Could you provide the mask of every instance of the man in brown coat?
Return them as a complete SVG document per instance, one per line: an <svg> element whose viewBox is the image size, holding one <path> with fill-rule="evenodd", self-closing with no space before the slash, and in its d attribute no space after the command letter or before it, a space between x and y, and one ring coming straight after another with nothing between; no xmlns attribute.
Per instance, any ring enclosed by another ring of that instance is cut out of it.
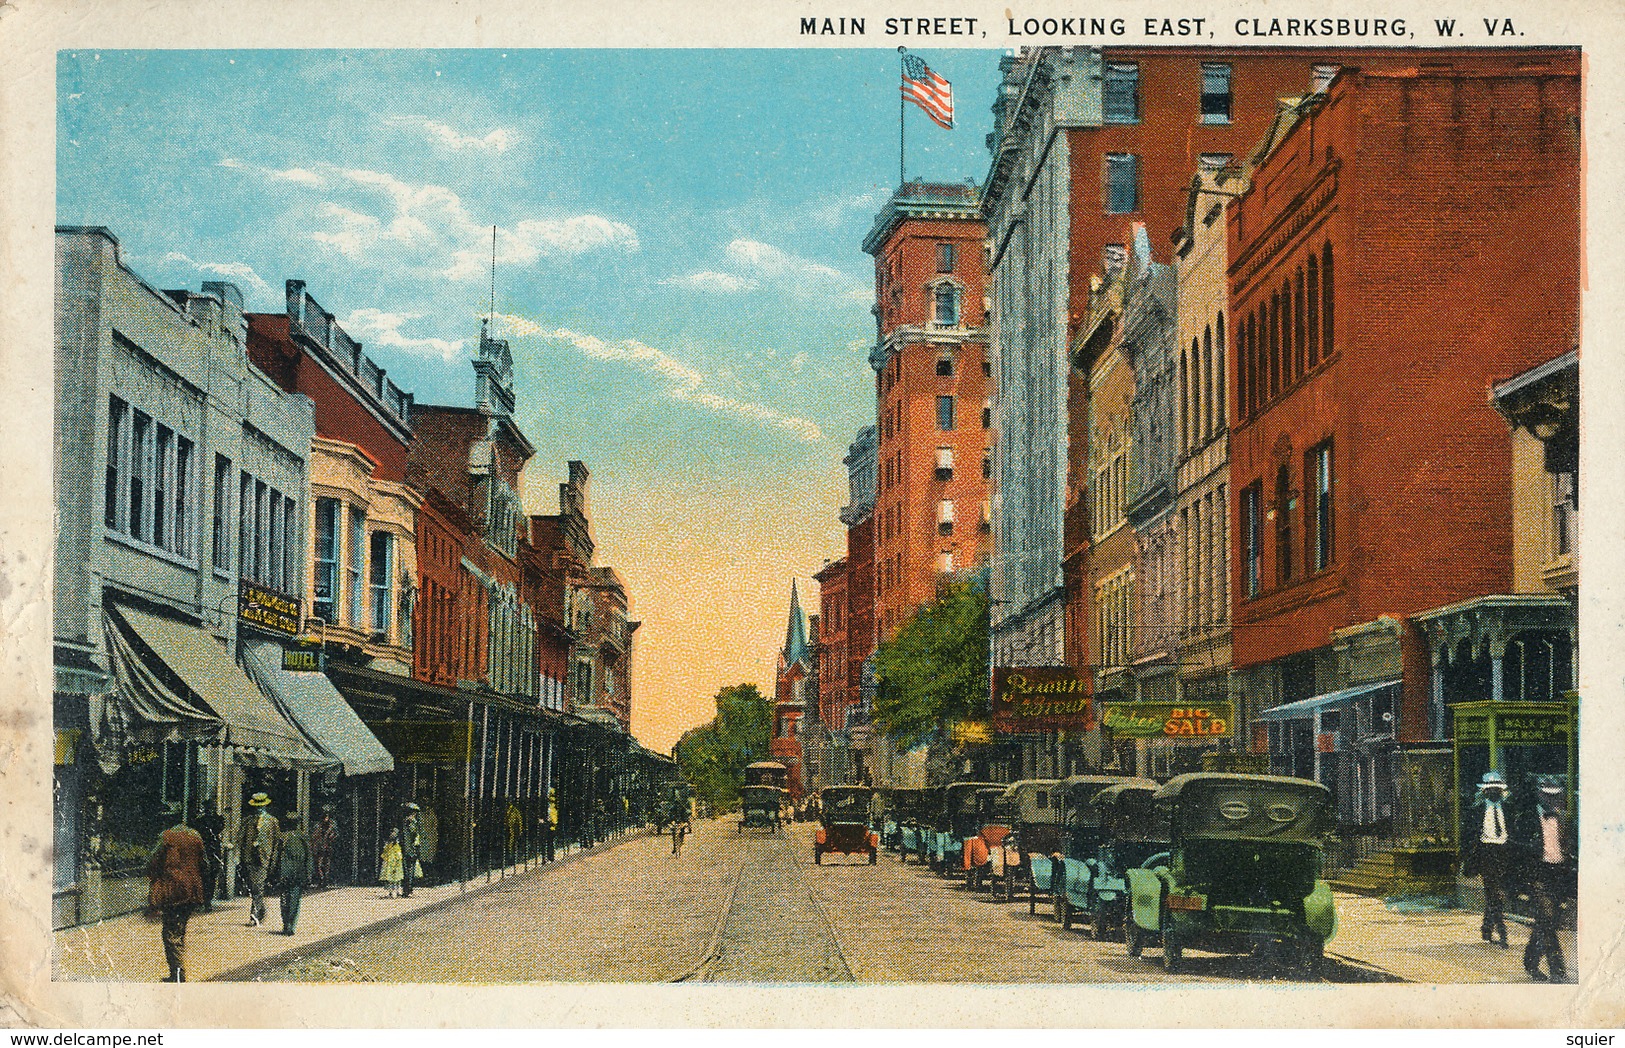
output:
<svg viewBox="0 0 1625 1048"><path fill-rule="evenodd" d="M182 823L162 833L149 861L147 872L150 880L149 909L161 915L163 947L170 972L167 982L185 982L184 963L186 925L194 910L205 902L204 882L208 863L204 842L200 834Z"/></svg>
<svg viewBox="0 0 1625 1048"><path fill-rule="evenodd" d="M281 828L277 819L269 813L270 798L265 792L257 792L248 801L249 811L244 813L239 842L239 860L249 887L251 900L248 926L257 926L264 920L266 908L264 900L267 884L275 870L280 848Z"/></svg>

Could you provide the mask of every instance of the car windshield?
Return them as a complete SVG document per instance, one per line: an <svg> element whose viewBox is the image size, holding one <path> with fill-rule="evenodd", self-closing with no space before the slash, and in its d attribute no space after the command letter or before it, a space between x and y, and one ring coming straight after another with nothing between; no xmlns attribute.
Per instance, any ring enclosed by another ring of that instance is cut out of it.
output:
<svg viewBox="0 0 1625 1048"><path fill-rule="evenodd" d="M1179 794L1175 803L1175 828L1180 835L1190 837L1273 839L1319 843L1330 829L1329 800L1323 788L1309 784L1217 780L1190 784Z"/></svg>
<svg viewBox="0 0 1625 1048"><path fill-rule="evenodd" d="M862 817L867 815L870 797L870 790L836 790L832 789L822 792L821 801L824 814L828 818Z"/></svg>

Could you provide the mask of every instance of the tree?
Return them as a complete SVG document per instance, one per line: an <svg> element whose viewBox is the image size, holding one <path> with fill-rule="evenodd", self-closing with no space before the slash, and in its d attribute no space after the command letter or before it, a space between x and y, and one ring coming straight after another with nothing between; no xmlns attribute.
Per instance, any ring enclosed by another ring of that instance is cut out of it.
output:
<svg viewBox="0 0 1625 1048"><path fill-rule="evenodd" d="M903 746L910 747L958 722L985 718L989 708L989 605L984 582L979 578L947 583L935 599L906 620L893 639L879 645L875 663L879 685L874 706L876 720Z"/></svg>
<svg viewBox="0 0 1625 1048"><path fill-rule="evenodd" d="M772 705L755 685L746 683L721 689L715 699L717 713L711 721L684 734L674 748L674 754L684 776L692 785L697 796L714 807L730 803L739 797L745 765L767 758L772 722Z"/></svg>

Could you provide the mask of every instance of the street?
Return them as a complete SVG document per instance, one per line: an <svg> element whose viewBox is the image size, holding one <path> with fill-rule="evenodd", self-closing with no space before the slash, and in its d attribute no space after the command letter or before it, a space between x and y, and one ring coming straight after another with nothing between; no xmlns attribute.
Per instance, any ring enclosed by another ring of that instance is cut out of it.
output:
<svg viewBox="0 0 1625 1048"><path fill-rule="evenodd" d="M1122 943L1097 942L1084 930L1063 931L1045 905L1031 916L1024 901L1000 903L885 852L873 867L860 857L832 857L819 867L811 863L813 824L793 824L776 834L738 829L735 820L698 821L680 856L671 856L669 837L644 836L582 854L397 921L365 928L214 976L233 980L523 983L585 981L1102 983L1184 981L1306 981L1305 973L1267 957L1187 953L1185 969L1172 978L1162 970L1155 945L1139 958L1129 957ZM1323 981L1524 982L1518 959L1523 932L1514 930L1514 949L1505 952L1476 941L1477 915L1458 910L1402 910L1375 899L1338 895L1341 933L1329 946Z"/></svg>

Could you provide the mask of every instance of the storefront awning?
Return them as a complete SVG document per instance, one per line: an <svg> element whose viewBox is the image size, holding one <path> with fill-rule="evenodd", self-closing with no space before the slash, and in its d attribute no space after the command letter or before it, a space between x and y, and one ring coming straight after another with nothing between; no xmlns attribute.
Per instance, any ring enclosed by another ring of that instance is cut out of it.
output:
<svg viewBox="0 0 1625 1048"><path fill-rule="evenodd" d="M107 635L117 678L125 728L133 733L157 728L173 736L209 741L237 748L240 764L285 768L323 768L337 762L313 750L239 667L221 643L198 627L122 605L108 617Z"/></svg>
<svg viewBox="0 0 1625 1048"><path fill-rule="evenodd" d="M392 756L323 673L289 671L282 667L282 645L269 642L249 642L244 648L244 666L252 680L275 701L290 722L301 731L312 747L339 762L345 775L359 775L392 771L395 765Z"/></svg>
<svg viewBox="0 0 1625 1048"><path fill-rule="evenodd" d="M1316 712L1347 707L1362 698L1387 688L1394 688L1400 685L1399 679L1361 685L1300 700L1264 710L1258 716L1258 720L1277 721L1312 717Z"/></svg>

